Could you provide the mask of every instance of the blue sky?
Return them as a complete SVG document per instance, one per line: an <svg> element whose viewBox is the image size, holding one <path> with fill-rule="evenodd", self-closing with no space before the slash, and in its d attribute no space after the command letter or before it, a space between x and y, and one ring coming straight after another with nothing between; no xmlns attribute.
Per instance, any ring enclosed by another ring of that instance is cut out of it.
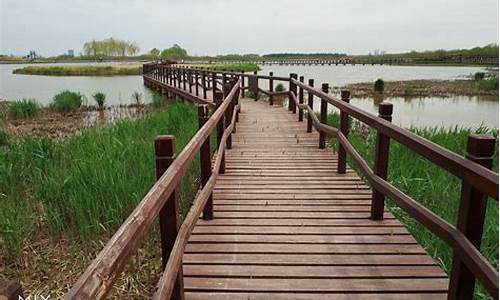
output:
<svg viewBox="0 0 500 300"><path fill-rule="evenodd" d="M435 0L386 0L382 1L364 0L312 0L308 1L280 0L120 0L1 0L0 54L24 54L31 49L42 55L61 54L72 48L79 54L85 41L113 37L138 42L142 53L154 47L164 48L178 42L192 54L262 53L279 52L345 52L355 54L365 54L377 49L393 52L442 48L446 49L465 48L492 43L498 43L498 0L455 0L451 1Z"/></svg>

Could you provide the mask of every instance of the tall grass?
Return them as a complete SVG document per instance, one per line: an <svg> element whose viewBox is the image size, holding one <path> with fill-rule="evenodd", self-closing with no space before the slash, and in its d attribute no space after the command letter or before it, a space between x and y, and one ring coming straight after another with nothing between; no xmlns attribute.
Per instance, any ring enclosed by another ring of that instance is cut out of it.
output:
<svg viewBox="0 0 500 300"><path fill-rule="evenodd" d="M498 90L499 88L499 78L497 77L490 77L492 78L482 79L477 81L477 83L478 89L483 90L491 91L492 90Z"/></svg>
<svg viewBox="0 0 500 300"><path fill-rule="evenodd" d="M186 103L174 103L167 112L158 112L139 120L121 120L114 127L90 129L65 141L54 140L47 138L29 138L11 144L0 151L0 227L0 249L2 253L15 254L24 241L35 238L46 233L53 238L65 236L89 239L105 232L114 231L123 221L155 182L153 141L158 134L172 134L176 136L176 144L178 153L183 148L198 129L197 114L194 106ZM196 158L181 183L182 209L186 211L199 183L198 178L199 162Z"/></svg>
<svg viewBox="0 0 500 300"><path fill-rule="evenodd" d="M390 183L453 225L456 225L461 189L461 180L421 157L397 142L391 141L388 179ZM408 215L391 201L387 200L388 205L393 213L404 223L417 240L442 266L448 273L451 269L452 251L449 246ZM467 138L472 133L484 133L491 134L498 139L498 129L489 129L482 127L475 130L456 127L451 129L439 128L410 128L411 131L458 154L463 155L465 151ZM498 210L499 206L497 200L489 199L481 249L482 254L498 269L498 256L499 248L498 241L499 231ZM349 135L349 139L356 149L369 164L373 166L374 160L374 148L376 137L376 132L357 122L352 122L352 129ZM337 127L339 118L337 114L329 116L328 123ZM494 170L498 173L498 141L497 139L494 161ZM487 298L486 292L480 287L476 292L476 296L480 298ZM350 166L357 169L353 161L349 161ZM336 150L336 142L331 144Z"/></svg>
<svg viewBox="0 0 500 300"><path fill-rule="evenodd" d="M65 90L55 95L51 104L50 105L51 108L59 112L65 113L76 110L80 108L83 102L83 95L77 92L73 92L68 90Z"/></svg>
<svg viewBox="0 0 500 300"><path fill-rule="evenodd" d="M31 118L37 115L41 109L39 104L33 99L23 99L10 103L8 109L8 114L9 118L14 119L22 119Z"/></svg>

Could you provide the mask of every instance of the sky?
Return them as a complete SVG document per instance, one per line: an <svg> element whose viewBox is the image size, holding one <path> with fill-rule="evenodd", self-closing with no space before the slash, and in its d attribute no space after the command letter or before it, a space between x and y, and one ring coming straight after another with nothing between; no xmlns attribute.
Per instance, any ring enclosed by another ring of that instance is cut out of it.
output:
<svg viewBox="0 0 500 300"><path fill-rule="evenodd" d="M316 52L334 52L354 54L366 54L378 49L391 53L421 50L468 48L498 42L498 0L384 0L380 1L364 0L204 0L0 0L0 54L24 55L31 49L44 56L59 55L73 48L78 55L86 41L111 37L136 42L144 53L155 47L162 49L177 43L195 55L209 55L237 53Z"/></svg>

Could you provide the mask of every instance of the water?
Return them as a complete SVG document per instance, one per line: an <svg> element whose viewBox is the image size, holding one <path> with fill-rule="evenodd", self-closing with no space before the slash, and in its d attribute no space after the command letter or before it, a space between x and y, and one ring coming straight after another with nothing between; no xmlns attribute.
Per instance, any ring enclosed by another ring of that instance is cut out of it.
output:
<svg viewBox="0 0 500 300"><path fill-rule="evenodd" d="M15 100L25 98L33 98L45 105L49 103L55 94L63 90L68 89L81 92L88 99L89 104L93 104L92 94L99 90L107 94L106 105L116 105L133 103L132 94L135 90L143 95L143 102L148 103L151 99L151 92L144 87L141 76L101 77L61 77L12 74L12 70L24 65L0 65L0 99L7 100ZM460 126L477 128L482 125L493 127L498 127L498 99L479 97L456 96L448 98L427 97L421 98L388 98L384 100L394 103L394 123L407 127L412 126L442 126L447 127ZM307 79L314 78L317 86L326 81L331 86L341 86L351 83L373 81L378 78L382 78L387 81L398 80L439 79L453 79L464 78L484 69L479 67L419 66L373 66L369 65L310 66L260 66L262 70L258 74L267 74L272 70L276 76L287 76L293 72L302 75ZM378 110L377 106L381 99L353 98L352 104L376 114ZM267 89L267 83L261 82L263 87Z"/></svg>
<svg viewBox="0 0 500 300"><path fill-rule="evenodd" d="M289 77L289 73L296 73L308 79L313 78L317 86L321 86L321 83L328 83L332 86L343 86L350 83L373 82L378 78L382 78L386 81L411 80L428 79L453 79L464 78L480 71L485 71L480 67L462 67L440 66L414 66L364 65L313 66L283 66L268 65L264 66L259 66L261 69L258 74L268 75L271 70L275 76Z"/></svg>
<svg viewBox="0 0 500 300"><path fill-rule="evenodd" d="M136 91L142 94L142 102L147 103L151 102L151 92L143 86L142 76L109 76L105 77L81 76L48 76L32 75L12 74L13 70L27 65L0 65L0 100L16 100L24 98L32 98L44 105L49 104L55 94L63 90L67 89L80 92L85 96L89 104L94 105L95 103L91 95L99 91L106 93L106 105L117 105L134 103L132 93ZM56 64L59 65L76 65L69 63L67 64ZM39 65L55 65L53 64L36 64Z"/></svg>

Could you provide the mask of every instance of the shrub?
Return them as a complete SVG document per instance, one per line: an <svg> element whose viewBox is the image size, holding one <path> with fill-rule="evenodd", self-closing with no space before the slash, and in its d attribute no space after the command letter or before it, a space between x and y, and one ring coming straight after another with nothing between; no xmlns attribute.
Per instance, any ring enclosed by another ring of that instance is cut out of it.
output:
<svg viewBox="0 0 500 300"><path fill-rule="evenodd" d="M378 92L382 92L384 91L384 87L385 83L384 83L383 79L380 78L378 79L374 82L374 91Z"/></svg>
<svg viewBox="0 0 500 300"><path fill-rule="evenodd" d="M141 104L141 102L142 94L136 91L134 91L132 95L132 97L135 101L137 105Z"/></svg>
<svg viewBox="0 0 500 300"><path fill-rule="evenodd" d="M5 132L1 130L0 131L0 146L7 145L9 141L9 135Z"/></svg>
<svg viewBox="0 0 500 300"><path fill-rule="evenodd" d="M96 92L93 96L93 97L98 105L98 107L102 109L104 106L106 95L104 93L100 92Z"/></svg>
<svg viewBox="0 0 500 300"><path fill-rule="evenodd" d="M276 92L281 92L285 91L285 88L283 84L281 83L280 83L276 86L275 91Z"/></svg>
<svg viewBox="0 0 500 300"><path fill-rule="evenodd" d="M404 93L405 96L412 96L414 95L414 91L412 87L409 86L405 88Z"/></svg>
<svg viewBox="0 0 500 300"><path fill-rule="evenodd" d="M83 100L83 95L77 92L74 92L67 90L59 93L55 95L53 101L50 106L55 110L61 112L65 113L79 109L82 104Z"/></svg>
<svg viewBox="0 0 500 300"><path fill-rule="evenodd" d="M485 73L483 72L476 72L474 75L474 80L479 81L477 80L481 80L485 78Z"/></svg>
<svg viewBox="0 0 500 300"><path fill-rule="evenodd" d="M11 119L22 119L34 117L40 110L40 105L33 99L24 99L22 100L16 101L12 103L9 105L8 114Z"/></svg>
<svg viewBox="0 0 500 300"><path fill-rule="evenodd" d="M477 83L480 90L489 90L487 91L494 90L498 90L499 88L499 79L498 77L494 77L492 78L479 80Z"/></svg>

